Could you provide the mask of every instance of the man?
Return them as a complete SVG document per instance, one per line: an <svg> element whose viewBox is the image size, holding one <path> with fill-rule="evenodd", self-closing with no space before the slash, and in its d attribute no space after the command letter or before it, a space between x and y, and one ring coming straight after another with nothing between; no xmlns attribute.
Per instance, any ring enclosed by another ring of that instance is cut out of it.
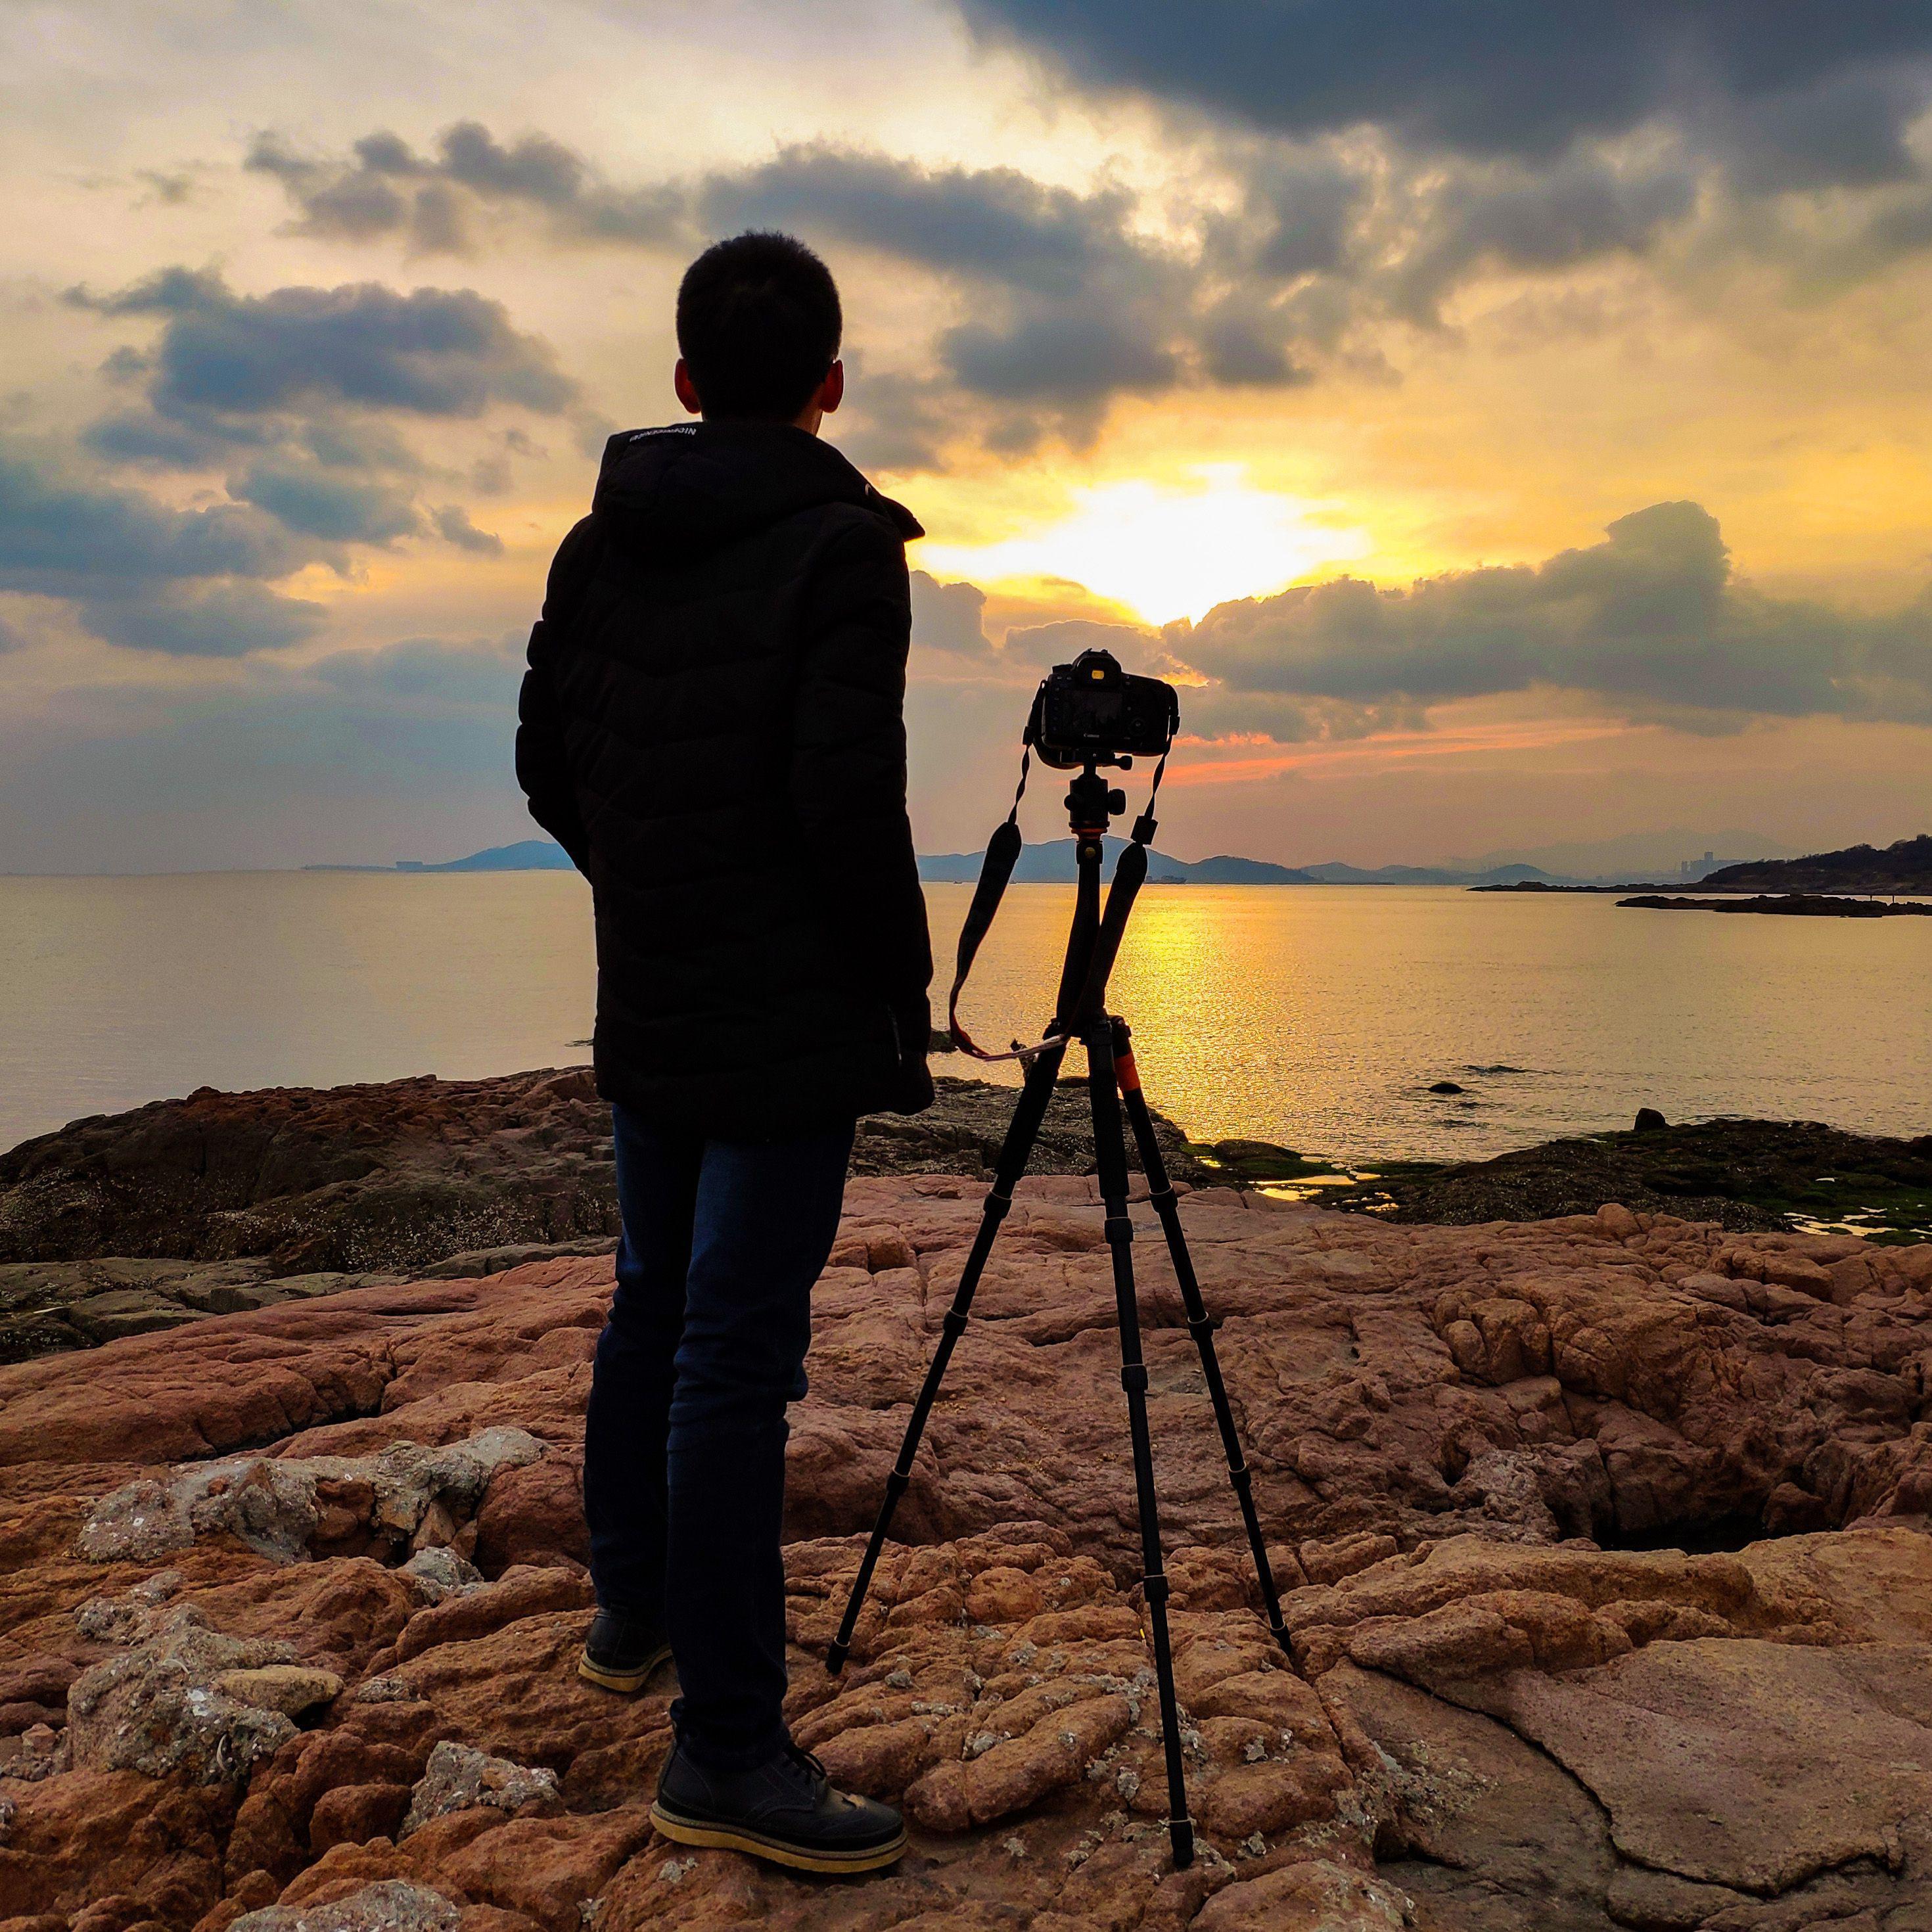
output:
<svg viewBox="0 0 1932 1932"><path fill-rule="evenodd" d="M904 543L921 528L817 435L843 396L840 302L824 262L788 236L751 232L715 244L690 266L677 296L676 394L698 422L616 434L607 446L590 514L566 538L554 564L520 700L517 770L534 817L560 842L592 886L599 966L594 1068L613 1112L622 1233L612 1311L598 1346L586 1432L584 1495L598 1604L580 1668L592 1683L633 1694L673 1654L682 1690L652 1816L664 1834L686 1844L730 1846L804 1870L856 1873L892 1863L905 1843L895 1810L838 1792L785 1730L786 1645L781 1541L787 1402L804 1394L810 1293L833 1242L856 1115L928 1106L929 942L906 809L903 692L910 617Z"/></svg>

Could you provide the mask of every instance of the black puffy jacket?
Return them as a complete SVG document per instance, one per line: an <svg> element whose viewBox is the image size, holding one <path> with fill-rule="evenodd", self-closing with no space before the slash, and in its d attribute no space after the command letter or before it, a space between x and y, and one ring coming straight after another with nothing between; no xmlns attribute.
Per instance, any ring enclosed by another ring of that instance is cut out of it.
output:
<svg viewBox="0 0 1932 1932"><path fill-rule="evenodd" d="M932 1096L926 1071L931 950L907 812L903 697L910 620L904 542L921 527L825 442L792 426L708 422L619 434L608 443L590 514L568 535L555 558L520 698L516 769L533 815L564 847L592 886L599 965L594 1061L600 1091L664 1126L744 1139L803 1134L882 1107L914 1112Z"/></svg>

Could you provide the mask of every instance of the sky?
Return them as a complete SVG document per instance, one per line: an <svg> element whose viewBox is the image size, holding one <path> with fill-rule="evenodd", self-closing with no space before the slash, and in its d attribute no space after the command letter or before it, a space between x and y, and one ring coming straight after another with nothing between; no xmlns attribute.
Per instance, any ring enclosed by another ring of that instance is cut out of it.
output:
<svg viewBox="0 0 1932 1932"><path fill-rule="evenodd" d="M1539 851L1663 865L1714 842L1732 856L1902 838L1931 826L1932 9L1915 0L1768 7L1747 0L818 0L818 3L320 0L10 2L0 12L0 134L9 208L0 280L0 872L119 872L436 859L531 835L508 767L515 687L550 554L587 504L602 442L614 429L674 418L672 300L683 266L708 240L752 226L788 229L824 254L844 292L849 398L826 433L918 518L909 726L915 832L922 850L973 847L1004 812L1030 691L1046 666L1094 644L1181 687L1184 733L1162 800L1164 850L1370 865ZM1027 819L1032 836L1062 832L1049 796Z"/></svg>

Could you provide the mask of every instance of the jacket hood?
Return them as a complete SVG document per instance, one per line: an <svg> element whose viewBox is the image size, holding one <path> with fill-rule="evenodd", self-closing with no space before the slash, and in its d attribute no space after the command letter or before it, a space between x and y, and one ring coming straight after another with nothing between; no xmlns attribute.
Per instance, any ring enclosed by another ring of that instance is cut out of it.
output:
<svg viewBox="0 0 1932 1932"><path fill-rule="evenodd" d="M845 502L869 510L886 520L904 539L923 536L923 528L904 506L880 494L836 448L794 425L738 422L691 422L617 433L606 445L592 504L593 512L615 513L652 546L706 548L820 505Z"/></svg>

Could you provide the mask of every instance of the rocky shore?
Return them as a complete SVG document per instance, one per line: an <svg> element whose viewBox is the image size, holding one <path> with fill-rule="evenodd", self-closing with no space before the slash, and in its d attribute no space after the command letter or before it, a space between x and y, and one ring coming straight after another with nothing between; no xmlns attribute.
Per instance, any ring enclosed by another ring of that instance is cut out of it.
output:
<svg viewBox="0 0 1932 1932"><path fill-rule="evenodd" d="M219 1315L425 1275L482 1276L545 1253L610 1252L618 1228L609 1116L584 1067L460 1082L422 1078L325 1090L281 1089L234 1094L206 1089L123 1114L85 1119L0 1155L0 1363L91 1345ZM918 1117L873 1116L861 1122L852 1165L858 1175L937 1172L988 1178L1014 1101L1011 1088L940 1076L937 1105ZM1033 1163L1042 1173L1088 1173L1094 1166L1084 1086L1070 1081L1058 1089ZM1161 1119L1156 1126L1177 1179L1206 1175L1179 1130Z"/></svg>
<svg viewBox="0 0 1932 1932"><path fill-rule="evenodd" d="M1135 1210L1156 1449L1169 1540L1186 1758L1204 1852L1190 1873L1168 1872L1151 1673L1142 1635L1108 1260L1090 1180L1075 1172L1028 1180L994 1257L844 1678L826 1676L823 1652L984 1192L974 1175L915 1172L856 1178L817 1306L810 1395L795 1418L788 1522L794 1729L840 1778L906 1806L914 1850L890 1877L818 1885L657 1840L646 1814L672 1685L619 1700L573 1674L589 1607L578 1485L588 1359L611 1287L608 1254L556 1252L290 1296L0 1368L0 1927L5 1932L627 1932L640 1927L1393 1932L1906 1928L1932 1918L1932 1249L1746 1229L1625 1206L1515 1224L1417 1224L1202 1185L1183 1204L1283 1588L1292 1656L1276 1651L1259 1619L1200 1368L1151 1215ZM213 1160L206 1204L188 1180L117 1195L99 1123L81 1137L100 1161L10 1170L7 1229L170 1229L183 1266L322 1256L413 1272L395 1250L355 1246L420 1135L365 1142L362 1168L237 1196L238 1165ZM582 1242L562 1154L526 1209ZM452 1131L429 1171L477 1182L498 1156ZM286 1202L313 1196L317 1248Z"/></svg>

